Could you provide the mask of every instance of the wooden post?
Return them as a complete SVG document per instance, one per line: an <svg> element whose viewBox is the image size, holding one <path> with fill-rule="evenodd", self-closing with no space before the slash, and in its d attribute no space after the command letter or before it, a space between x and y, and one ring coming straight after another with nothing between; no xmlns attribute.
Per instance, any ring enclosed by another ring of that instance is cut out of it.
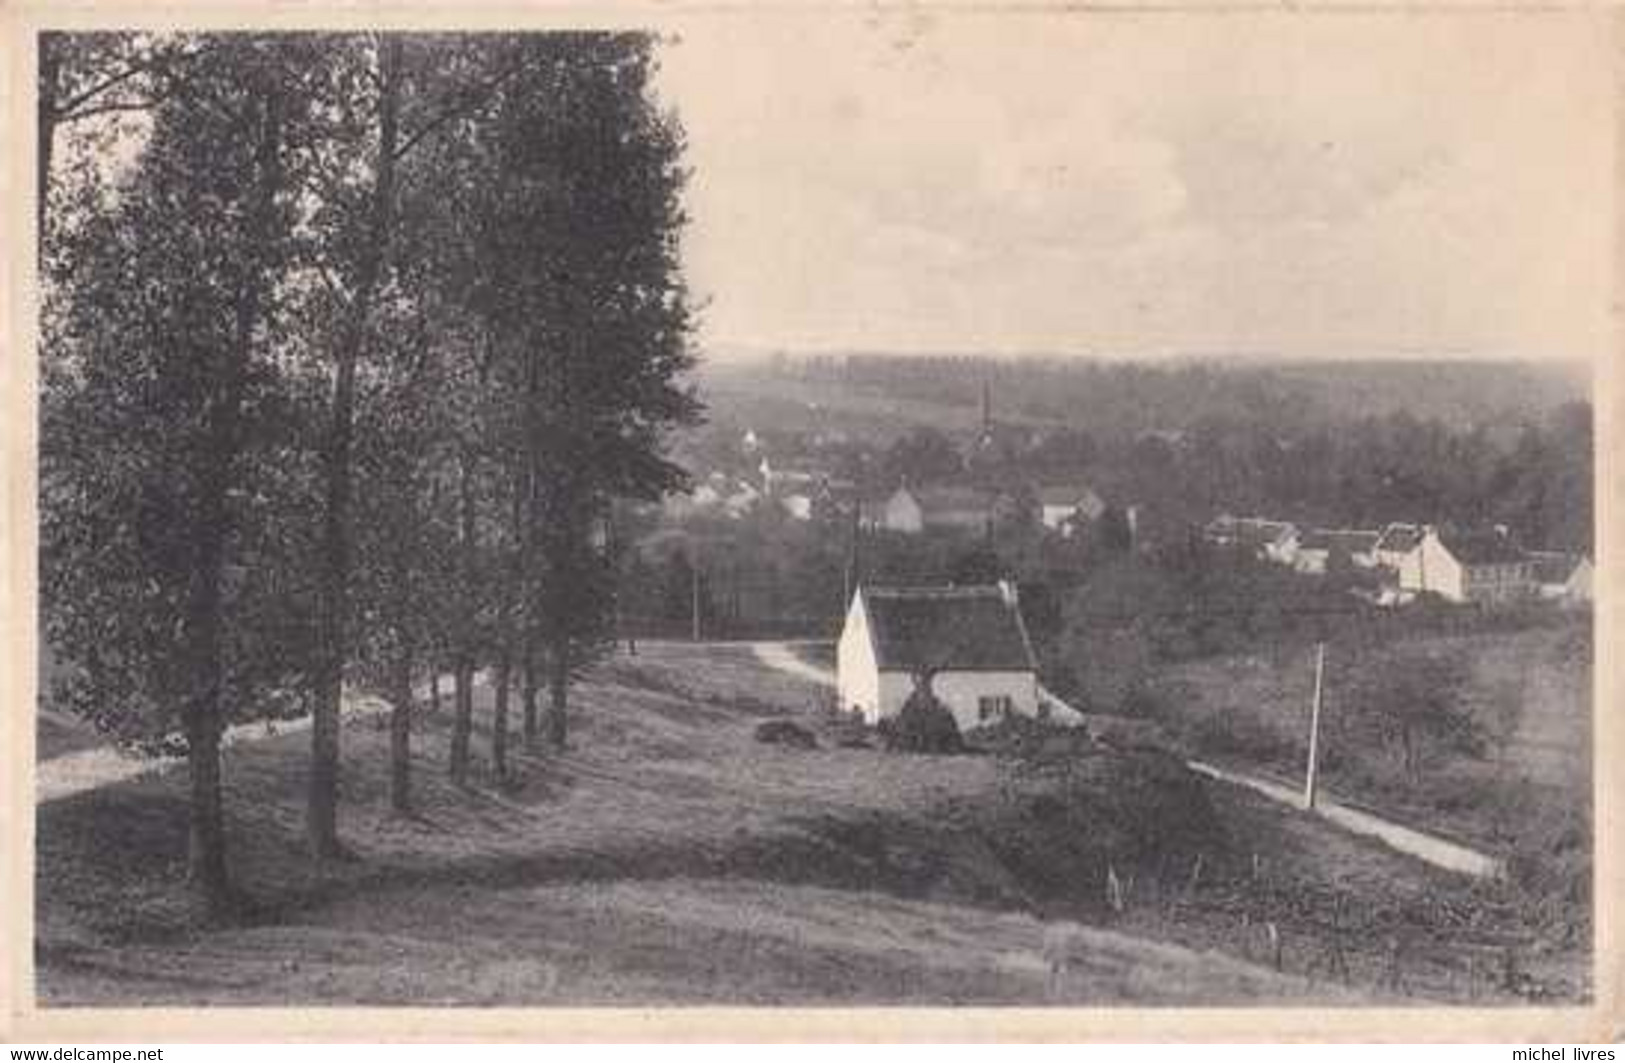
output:
<svg viewBox="0 0 1625 1063"><path fill-rule="evenodd" d="M1311 809L1315 808L1318 765L1320 720L1321 714L1325 649L1325 641L1317 642L1314 687L1304 795L1304 808Z"/></svg>

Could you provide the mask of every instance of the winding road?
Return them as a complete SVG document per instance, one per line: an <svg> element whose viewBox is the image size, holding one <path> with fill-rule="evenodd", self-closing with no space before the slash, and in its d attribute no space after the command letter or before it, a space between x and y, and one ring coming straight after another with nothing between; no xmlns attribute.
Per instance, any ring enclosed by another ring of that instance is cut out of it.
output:
<svg viewBox="0 0 1625 1063"><path fill-rule="evenodd" d="M1313 809L1304 810L1300 790L1274 781L1236 772L1197 760L1187 760L1187 768L1210 779L1245 788L1281 804L1312 813L1351 833L1372 837L1398 851L1450 871L1482 878L1496 877L1503 871L1499 860L1455 842L1389 821L1369 812L1321 797ZM835 686L835 673L797 657L791 645L783 642L755 642L750 645L757 658L766 666L822 685ZM1060 698L1041 688L1042 697L1064 706Z"/></svg>

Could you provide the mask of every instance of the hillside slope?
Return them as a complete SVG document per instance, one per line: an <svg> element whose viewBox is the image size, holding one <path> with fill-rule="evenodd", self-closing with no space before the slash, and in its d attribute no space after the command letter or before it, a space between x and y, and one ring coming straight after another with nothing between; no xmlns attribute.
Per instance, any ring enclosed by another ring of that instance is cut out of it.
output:
<svg viewBox="0 0 1625 1063"><path fill-rule="evenodd" d="M417 768L421 815L406 820L387 811L383 721L366 721L346 731L342 831L360 859L315 873L301 855L304 742L297 734L241 746L228 755L234 867L253 904L244 922L200 929L183 887L185 815L180 774L152 775L42 804L38 813L36 957L41 1001L48 1004L619 1003L1191 1003L1347 999L1347 989L1268 971L1237 959L1089 926L1072 931L1072 958L1056 979L1043 952L1046 914L1089 915L1106 847L1134 841L1132 767L1101 758L1081 785L1100 788L1091 832L1036 835L1055 857L1042 868L1008 821L986 818L1002 790L999 757L900 757L863 749L789 750L753 741L755 723L789 713L816 723L817 689L763 670L744 647L649 647L636 659L618 658L580 688L570 751L517 758L518 787L453 789L442 777L445 720L424 719Z"/></svg>

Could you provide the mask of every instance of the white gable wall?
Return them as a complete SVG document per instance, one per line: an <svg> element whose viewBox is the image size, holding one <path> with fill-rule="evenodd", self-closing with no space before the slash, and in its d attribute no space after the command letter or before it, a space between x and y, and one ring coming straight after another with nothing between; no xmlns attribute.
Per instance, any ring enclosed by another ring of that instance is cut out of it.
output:
<svg viewBox="0 0 1625 1063"><path fill-rule="evenodd" d="M1442 544L1435 533L1427 532L1418 546L1402 556L1397 567L1399 584L1402 590L1417 592L1426 591L1438 594L1451 601L1461 602L1466 600L1462 568L1455 558Z"/></svg>
<svg viewBox="0 0 1625 1063"><path fill-rule="evenodd" d="M1266 544L1263 551L1266 558L1277 563L1291 565L1298 549L1298 536L1296 531L1289 529L1278 538Z"/></svg>
<svg viewBox="0 0 1625 1063"><path fill-rule="evenodd" d="M881 701L881 679L870 633L867 614L861 592L854 594L837 647L837 686L840 708L844 711L859 710L870 723L879 717Z"/></svg>
<svg viewBox="0 0 1625 1063"><path fill-rule="evenodd" d="M923 513L918 503L907 490L900 489L889 498L885 507L884 525L888 530L907 533L920 533L923 529Z"/></svg>
<svg viewBox="0 0 1625 1063"><path fill-rule="evenodd" d="M1589 602L1592 597L1593 565L1589 559L1582 558L1576 565L1565 585L1565 594L1570 600Z"/></svg>
<svg viewBox="0 0 1625 1063"><path fill-rule="evenodd" d="M1041 519L1043 524L1050 529L1059 529L1080 514L1080 508L1076 503L1058 504L1045 503L1042 507Z"/></svg>

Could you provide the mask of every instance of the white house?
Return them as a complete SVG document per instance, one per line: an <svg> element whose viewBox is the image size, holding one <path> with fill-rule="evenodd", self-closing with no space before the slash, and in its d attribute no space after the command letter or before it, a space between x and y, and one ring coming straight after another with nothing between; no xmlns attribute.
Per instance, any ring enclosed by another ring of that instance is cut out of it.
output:
<svg viewBox="0 0 1625 1063"><path fill-rule="evenodd" d="M886 530L916 535L927 529L983 532L992 516L992 500L984 493L972 488L953 487L910 488L900 488L887 499L879 523Z"/></svg>
<svg viewBox="0 0 1625 1063"><path fill-rule="evenodd" d="M790 494L799 491L804 493L811 490L822 479L819 473L811 470L786 467L775 467L769 458L764 456L759 463L758 470L762 479L762 494L769 496Z"/></svg>
<svg viewBox="0 0 1625 1063"><path fill-rule="evenodd" d="M732 484L731 492L722 501L723 508L730 518L740 519L754 509L761 499L760 493L747 480L739 479Z"/></svg>
<svg viewBox="0 0 1625 1063"><path fill-rule="evenodd" d="M1524 599L1535 593L1534 565L1504 530L1475 533L1466 533L1423 526L1417 547L1403 555L1397 570L1399 589L1403 591L1435 593L1452 602L1498 604Z"/></svg>
<svg viewBox="0 0 1625 1063"><path fill-rule="evenodd" d="M1014 584L1003 582L993 585L900 588L861 586L854 593L837 648L837 682L841 708L861 713L870 725L898 713L914 689L916 673L931 673L933 694L951 711L962 730L990 724L1014 712L1041 719L1049 713L1048 699L1041 699L1035 657L1021 614Z"/></svg>
<svg viewBox="0 0 1625 1063"><path fill-rule="evenodd" d="M1299 537L1292 564L1297 571L1317 575L1324 574L1333 555L1337 555L1362 568L1374 567L1377 563L1377 546L1382 534L1375 531L1318 528L1305 531Z"/></svg>
<svg viewBox="0 0 1625 1063"><path fill-rule="evenodd" d="M1078 488L1059 486L1041 488L1038 492L1041 519L1044 527L1069 535L1076 528L1099 519L1106 511L1106 504L1097 493L1088 487Z"/></svg>
<svg viewBox="0 0 1625 1063"><path fill-rule="evenodd" d="M781 495L778 500L785 513L792 519L803 521L809 521L812 517L814 504L812 494L800 491L796 491Z"/></svg>
<svg viewBox="0 0 1625 1063"><path fill-rule="evenodd" d="M1581 555L1542 551L1529 551L1526 555L1532 565L1537 594L1544 599L1576 604L1589 602L1592 597L1593 565L1589 558Z"/></svg>
<svg viewBox="0 0 1625 1063"><path fill-rule="evenodd" d="M1296 554L1299 536L1298 528L1291 523L1260 518L1239 518L1224 513L1203 528L1204 539L1215 545L1249 551L1257 558L1281 564L1292 564Z"/></svg>

